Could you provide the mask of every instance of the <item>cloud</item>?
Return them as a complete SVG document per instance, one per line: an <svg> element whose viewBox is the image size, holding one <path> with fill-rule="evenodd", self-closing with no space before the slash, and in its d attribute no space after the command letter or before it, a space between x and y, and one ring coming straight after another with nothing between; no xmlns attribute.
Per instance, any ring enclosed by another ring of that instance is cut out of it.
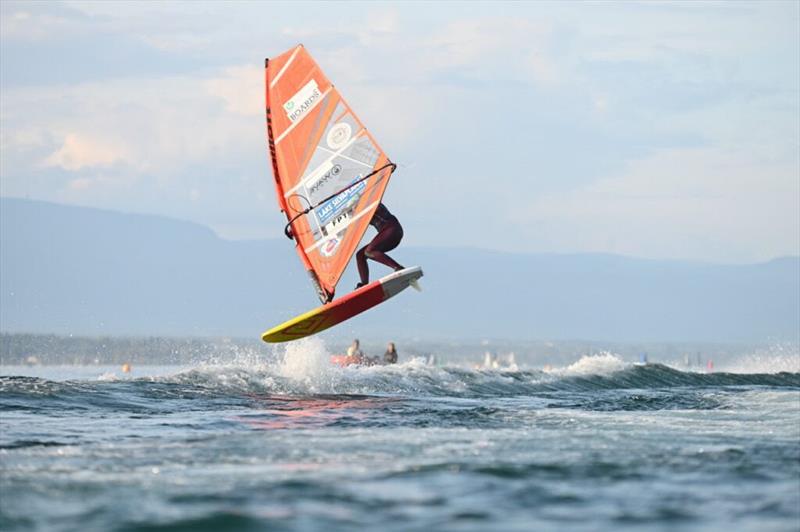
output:
<svg viewBox="0 0 800 532"><path fill-rule="evenodd" d="M123 147L107 141L88 138L75 133L68 133L65 137L62 146L56 151L46 158L44 162L45 166L55 166L71 171L76 171L84 168L95 167L108 167L123 161L130 163L130 156Z"/></svg>
<svg viewBox="0 0 800 532"><path fill-rule="evenodd" d="M543 83L548 84L558 81L560 75L549 49L552 32L550 25L536 19L507 17L483 17L485 18L455 20L434 34L421 45L426 51L420 50L420 59L424 69L435 76L435 71L447 71L450 75L494 82L513 81L536 84Z"/></svg>
<svg viewBox="0 0 800 532"><path fill-rule="evenodd" d="M303 42L401 170L390 189L391 201L402 213L408 242L440 245L445 234L448 242L518 250L613 251L647 256L704 257L757 257L796 251L797 175L799 171L797 4L639 4L599 5L492 3L403 5L256 3L203 5L82 2L43 4L2 2L3 86L0 97L3 194L22 194L181 216L224 228L229 236L256 234L277 219L263 219L275 210L264 139L262 59Z"/></svg>
<svg viewBox="0 0 800 532"><path fill-rule="evenodd" d="M323 22L308 21L302 28L286 27L283 33L303 42L337 77L361 84L392 84L425 89L435 86L449 86L460 85L472 87L487 83L498 85L507 82L539 84L552 84L560 79L561 74L551 48L553 27L544 20L509 16L459 17L421 31L415 18L389 10L368 13L363 23L342 27Z"/></svg>
<svg viewBox="0 0 800 532"><path fill-rule="evenodd" d="M508 221L525 229L526 236L555 251L595 250L653 257L719 259L740 261L763 260L789 253L800 254L800 215L797 208L800 201L800 180L796 179L797 166L784 162L766 163L759 158L718 148L663 149L648 157L630 162L623 173L576 189L551 194L523 204L509 212Z"/></svg>
<svg viewBox="0 0 800 532"><path fill-rule="evenodd" d="M236 66L224 69L223 74L219 77L214 78L205 82L205 86L208 93L221 99L225 102L225 108L229 112L246 116L264 116L264 69L252 66Z"/></svg>
<svg viewBox="0 0 800 532"><path fill-rule="evenodd" d="M5 1L0 4L0 30L4 40L12 39L30 42L49 40L56 36L63 36L74 35L88 28L90 20L79 11L71 8L63 3L46 3Z"/></svg>
<svg viewBox="0 0 800 532"><path fill-rule="evenodd" d="M92 184L92 180L88 178L77 178L69 182L69 188L73 190L84 190L89 188Z"/></svg>
<svg viewBox="0 0 800 532"><path fill-rule="evenodd" d="M220 74L203 79L183 77L83 83L79 85L5 90L2 101L4 131L25 131L28 139L54 139L57 145L41 162L47 166L58 166L71 171L100 166L121 165L132 171L155 172L167 177L191 165L251 148L262 149L263 135L257 95L262 83L250 67L232 67ZM4 148L12 151L23 148L23 135L4 135Z"/></svg>

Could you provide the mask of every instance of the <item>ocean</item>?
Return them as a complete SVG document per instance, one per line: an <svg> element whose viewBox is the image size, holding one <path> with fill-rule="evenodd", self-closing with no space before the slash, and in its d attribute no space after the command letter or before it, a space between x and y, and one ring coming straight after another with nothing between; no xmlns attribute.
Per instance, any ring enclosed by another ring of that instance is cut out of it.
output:
<svg viewBox="0 0 800 532"><path fill-rule="evenodd" d="M575 356L571 361L545 366L510 359L404 356L396 366L342 367L330 365L331 348L313 338L268 353L169 366L135 365L128 374L117 365L0 365L0 531L352 530L632 530L800 530L800 352L794 347L745 355L708 369L666 362L637 363L613 351Z"/></svg>

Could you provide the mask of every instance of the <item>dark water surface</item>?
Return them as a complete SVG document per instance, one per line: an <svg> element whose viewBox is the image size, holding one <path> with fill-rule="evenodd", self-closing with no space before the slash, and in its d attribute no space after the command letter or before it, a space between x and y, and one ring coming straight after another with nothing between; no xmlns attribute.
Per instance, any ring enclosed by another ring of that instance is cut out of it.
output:
<svg viewBox="0 0 800 532"><path fill-rule="evenodd" d="M334 368L318 357L246 367L135 368L133 376L99 375L97 368L2 368L0 394L0 530L16 530L420 530L797 530L800 525L800 373L686 373L662 365L632 366L608 355L585 358L569 367L551 371L428 366L418 360L392 367Z"/></svg>

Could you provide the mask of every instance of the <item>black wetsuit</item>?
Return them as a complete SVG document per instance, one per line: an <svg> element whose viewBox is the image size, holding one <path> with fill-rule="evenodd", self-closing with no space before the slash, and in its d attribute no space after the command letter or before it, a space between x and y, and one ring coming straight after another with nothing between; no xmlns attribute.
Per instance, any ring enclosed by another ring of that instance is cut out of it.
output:
<svg viewBox="0 0 800 532"><path fill-rule="evenodd" d="M367 284L369 280L369 272L367 262L367 257L396 270L404 268L385 253L397 247L402 239L403 235L403 229L396 217L381 203L377 208L370 222L378 231L377 235L365 246L358 251L356 255L358 269L362 285Z"/></svg>
<svg viewBox="0 0 800 532"><path fill-rule="evenodd" d="M384 355L384 364L393 364L397 363L398 359L398 354L396 350L394 351L387 350Z"/></svg>

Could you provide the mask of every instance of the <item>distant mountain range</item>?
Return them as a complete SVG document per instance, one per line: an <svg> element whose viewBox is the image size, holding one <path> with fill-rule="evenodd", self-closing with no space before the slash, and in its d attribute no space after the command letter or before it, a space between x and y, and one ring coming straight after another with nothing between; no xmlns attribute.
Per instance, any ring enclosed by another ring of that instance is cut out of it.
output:
<svg viewBox="0 0 800 532"><path fill-rule="evenodd" d="M423 293L406 292L383 305L330 331L332 338L436 338L588 339L606 341L708 341L739 342L800 341L800 257L788 257L751 265L725 265L678 261L645 260L604 254L515 254L464 248L419 248L402 246L393 254L402 264L423 266ZM20 199L0 198L0 331L87 335L157 335L258 337L263 330L319 304L289 240L227 241L201 225L155 216L127 214ZM351 267L340 285L340 293L351 289L357 280ZM375 264L372 278L389 272Z"/></svg>

